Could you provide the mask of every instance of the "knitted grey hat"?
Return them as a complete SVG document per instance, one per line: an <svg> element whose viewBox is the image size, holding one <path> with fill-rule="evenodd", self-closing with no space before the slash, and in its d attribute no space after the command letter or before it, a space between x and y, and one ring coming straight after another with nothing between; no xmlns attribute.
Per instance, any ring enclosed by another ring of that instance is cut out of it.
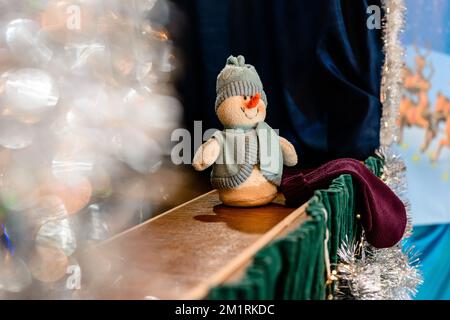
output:
<svg viewBox="0 0 450 320"><path fill-rule="evenodd" d="M253 66L249 64L245 64L245 59L241 54L237 57L231 56L228 58L225 66L219 74L217 78L216 89L216 93L215 110L217 111L218 106L227 98L233 96L252 96L259 92L267 107L267 99L261 81L257 72Z"/></svg>

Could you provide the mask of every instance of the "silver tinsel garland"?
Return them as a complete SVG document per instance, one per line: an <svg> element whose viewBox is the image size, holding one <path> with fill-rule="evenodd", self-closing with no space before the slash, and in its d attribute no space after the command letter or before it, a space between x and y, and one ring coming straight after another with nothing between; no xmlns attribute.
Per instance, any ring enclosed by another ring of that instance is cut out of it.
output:
<svg viewBox="0 0 450 320"><path fill-rule="evenodd" d="M381 97L383 105L380 136L380 149L376 151L378 156L384 160L382 179L403 201L407 210L408 221L403 241L391 248L381 249L374 248L366 241L363 233L360 240L354 243L344 241L338 251L339 261L335 271L337 279L335 299L381 300L405 300L412 299L417 292L417 288L422 282L422 275L418 269L419 261L413 247L408 247L404 240L411 236L412 228L409 202L406 198L406 167L401 157L392 150L392 144L398 141L398 127L396 123L401 95L402 72L404 52L398 36L402 30L404 22L403 16L406 9L402 0L383 0L385 16L383 27L384 37L385 63L383 68Z"/></svg>
<svg viewBox="0 0 450 320"><path fill-rule="evenodd" d="M400 103L402 91L402 68L404 64L404 50L399 39L399 35L403 29L404 23L404 13L406 9L403 0L382 0L385 14L383 25L383 34L385 61L383 68L382 79L381 98L383 105L380 133L380 143L382 147L390 147L394 142L398 141L398 127L395 120L398 118L398 108Z"/></svg>
<svg viewBox="0 0 450 320"><path fill-rule="evenodd" d="M363 236L360 242L354 243L344 242L338 251L340 262L337 266L338 285L336 290L335 299L378 300L407 300L412 299L417 292L417 287L422 281L421 275L417 267L419 262L417 255L414 251L414 247L403 246L399 244L391 248L383 249L376 249L366 242Z"/></svg>

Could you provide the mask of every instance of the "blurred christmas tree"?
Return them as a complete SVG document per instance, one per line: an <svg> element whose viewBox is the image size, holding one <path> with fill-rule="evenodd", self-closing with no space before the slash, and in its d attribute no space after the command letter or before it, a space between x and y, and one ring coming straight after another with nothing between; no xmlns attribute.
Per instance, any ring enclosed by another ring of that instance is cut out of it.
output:
<svg viewBox="0 0 450 320"><path fill-rule="evenodd" d="M90 243L101 240L133 223L141 221L150 215L148 192L149 174L159 169L162 155L167 151L168 134L177 124L181 106L174 97L170 81L175 65L171 42L164 27L168 20L169 6L165 1L147 0L120 1L50 0L28 0L14 1L0 0L0 199L1 205L0 292L6 297L19 295L31 288L39 288L30 297L38 298L41 292L56 291L55 297L73 297L78 282L67 281L67 274L73 274L77 267L76 252Z"/></svg>

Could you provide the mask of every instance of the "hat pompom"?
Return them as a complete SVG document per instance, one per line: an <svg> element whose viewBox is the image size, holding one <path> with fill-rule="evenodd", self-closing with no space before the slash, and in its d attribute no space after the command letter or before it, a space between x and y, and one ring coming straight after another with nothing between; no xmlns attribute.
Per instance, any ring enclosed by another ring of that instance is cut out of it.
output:
<svg viewBox="0 0 450 320"><path fill-rule="evenodd" d="M231 55L232 56L229 56L226 62L226 65L231 65L241 67L245 66L245 60L244 56L240 55L237 57L235 57Z"/></svg>
<svg viewBox="0 0 450 320"><path fill-rule="evenodd" d="M240 55L237 57L238 63L238 64L240 67L244 67L245 65L245 60L244 56Z"/></svg>

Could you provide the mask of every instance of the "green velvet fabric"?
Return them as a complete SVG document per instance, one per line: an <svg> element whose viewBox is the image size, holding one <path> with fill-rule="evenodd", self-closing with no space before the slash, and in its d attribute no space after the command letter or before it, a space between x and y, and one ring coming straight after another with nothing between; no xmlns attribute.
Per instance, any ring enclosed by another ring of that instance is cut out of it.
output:
<svg viewBox="0 0 450 320"><path fill-rule="evenodd" d="M245 275L239 282L222 285L211 289L208 295L208 299L232 300L239 299L249 300L282 299L320 300L326 298L327 294L333 294L332 289L326 287L326 271L324 253L324 241L327 227L329 231L328 247L331 265L337 262L337 251L340 245L345 238L352 240L359 236L361 228L356 218L355 205L355 193L351 175L342 175L332 181L328 189L315 191L314 196L309 200L306 212L310 218L297 229L286 236L271 243L257 253L252 263L248 268ZM366 166L377 175L381 177L383 164L382 160L372 157L365 161ZM328 217L324 216L326 211Z"/></svg>

